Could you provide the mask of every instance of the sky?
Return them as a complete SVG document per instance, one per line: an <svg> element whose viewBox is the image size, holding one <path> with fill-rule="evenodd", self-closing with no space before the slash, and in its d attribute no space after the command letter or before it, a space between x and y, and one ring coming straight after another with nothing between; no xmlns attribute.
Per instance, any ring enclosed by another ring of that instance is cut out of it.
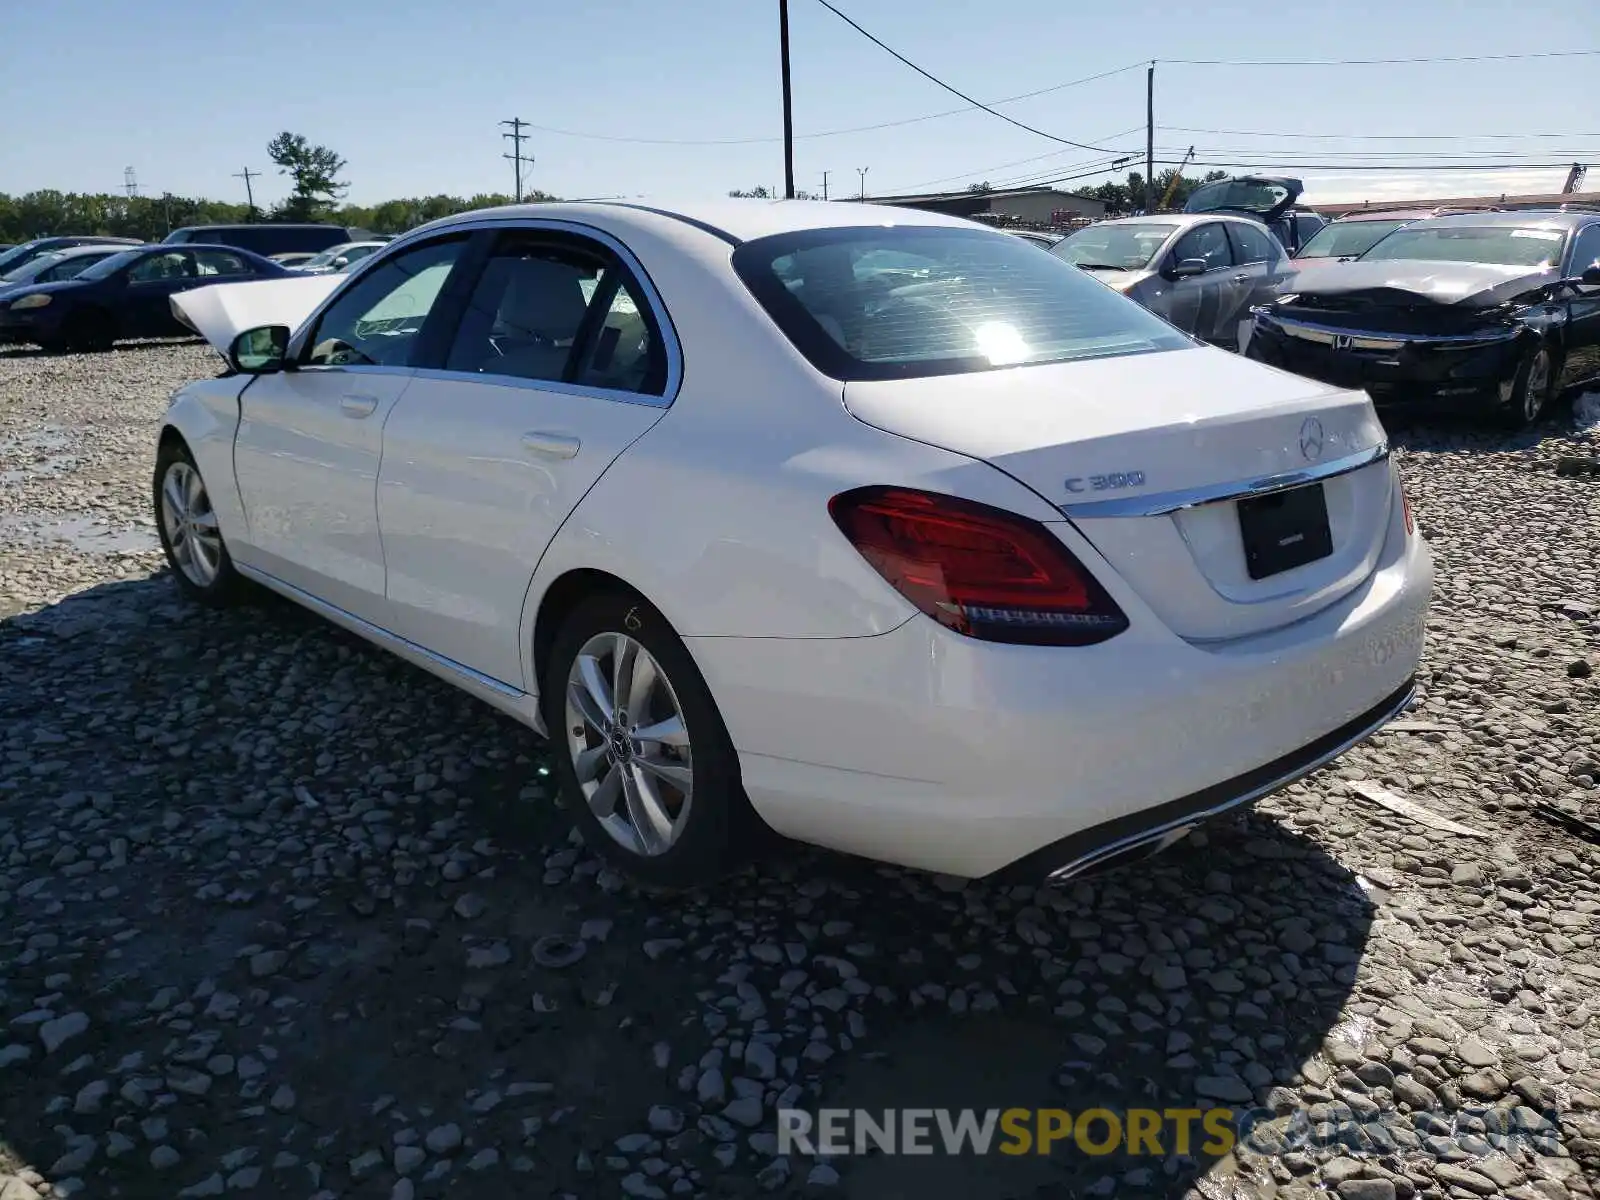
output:
<svg viewBox="0 0 1600 1200"><path fill-rule="evenodd" d="M264 151L279 130L299 132L345 157L350 202L369 204L400 196L511 191L513 170L500 120L529 121L526 184L564 197L724 195L730 188L783 187L777 0L487 0L405 5L389 0L144 0L9 0L0 27L0 190L120 191L131 165L141 191L244 200L243 170L258 171L256 203L273 204L289 190ZM1085 187L1143 165L1146 61L1155 58L1156 159L1176 159L1193 143L1199 161L1290 174L1306 180L1306 203L1560 189L1573 158L1594 163L1585 190L1600 190L1600 56L1495 61L1328 66L1232 66L1171 61L1412 58L1600 50L1600 11L1591 0L1359 0L1313 7L1273 0L1174 5L1171 0L1012 0L975 7L944 0L832 0L844 13L923 68L984 103L1052 89L998 108L1017 120L1097 150L1070 148L977 110L918 120L968 106L877 48L815 0L790 0L797 187L841 197L1024 182L1095 170L1120 153L1139 161L1059 186ZM1518 164L1495 172L1441 169L1429 162ZM1329 171L1326 164L1378 164L1398 170Z"/></svg>

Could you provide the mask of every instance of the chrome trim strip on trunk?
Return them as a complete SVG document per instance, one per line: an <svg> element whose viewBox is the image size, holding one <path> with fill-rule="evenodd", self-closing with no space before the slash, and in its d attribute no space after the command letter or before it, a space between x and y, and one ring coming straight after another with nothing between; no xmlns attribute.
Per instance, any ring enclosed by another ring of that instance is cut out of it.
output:
<svg viewBox="0 0 1600 1200"><path fill-rule="evenodd" d="M1299 470L1261 477L1244 483L1231 482L1103 500L1068 503L1057 506L1067 518L1138 517L1159 516L1212 503L1262 496L1350 473L1387 458L1391 450L1386 440L1365 450Z"/></svg>

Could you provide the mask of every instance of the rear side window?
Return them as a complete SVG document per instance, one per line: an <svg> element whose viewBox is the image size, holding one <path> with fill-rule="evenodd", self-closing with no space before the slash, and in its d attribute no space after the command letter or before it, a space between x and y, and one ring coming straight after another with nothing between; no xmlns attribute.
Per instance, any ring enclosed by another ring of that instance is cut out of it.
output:
<svg viewBox="0 0 1600 1200"><path fill-rule="evenodd" d="M196 250L195 257L198 274L202 276L241 276L253 274L252 270L241 256L220 250Z"/></svg>
<svg viewBox="0 0 1600 1200"><path fill-rule="evenodd" d="M660 395L665 389L665 356L653 317L623 268L601 247L515 234L503 235L487 261L464 312L445 363L446 370L552 382L571 382L597 388Z"/></svg>
<svg viewBox="0 0 1600 1200"><path fill-rule="evenodd" d="M1069 263L1001 232L913 226L823 229L770 236L741 245L733 255L733 267L785 335L825 374L845 381L918 377L1187 347L1193 343L1163 321Z"/></svg>
<svg viewBox="0 0 1600 1200"><path fill-rule="evenodd" d="M1275 261L1280 252L1275 241L1264 230L1242 222L1229 222L1226 226L1228 234L1233 241L1236 263L1247 264Z"/></svg>
<svg viewBox="0 0 1600 1200"><path fill-rule="evenodd" d="M1197 226L1181 237L1175 245L1169 257L1174 264L1190 259L1199 259L1205 262L1207 271L1230 265L1230 249L1226 230L1221 222L1212 222Z"/></svg>

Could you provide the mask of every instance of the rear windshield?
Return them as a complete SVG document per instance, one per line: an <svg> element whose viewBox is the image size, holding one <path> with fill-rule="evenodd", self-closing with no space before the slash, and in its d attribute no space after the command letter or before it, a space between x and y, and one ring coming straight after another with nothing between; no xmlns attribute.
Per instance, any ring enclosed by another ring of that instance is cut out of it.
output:
<svg viewBox="0 0 1600 1200"><path fill-rule="evenodd" d="M1363 254L1389 234L1407 223L1404 219L1350 222L1336 222L1323 228L1307 241L1297 256L1301 258L1339 257L1352 257Z"/></svg>
<svg viewBox="0 0 1600 1200"><path fill-rule="evenodd" d="M844 381L905 378L1183 348L1194 344L1168 324L1065 261L1000 232L912 226L826 229L776 235L743 244L733 255L733 267L783 332L820 371Z"/></svg>
<svg viewBox="0 0 1600 1200"><path fill-rule="evenodd" d="M1550 266L1560 259L1565 233L1561 229L1496 226L1473 227L1452 225L1433 227L1412 226L1395 232L1367 252L1364 260L1423 260L1511 266Z"/></svg>

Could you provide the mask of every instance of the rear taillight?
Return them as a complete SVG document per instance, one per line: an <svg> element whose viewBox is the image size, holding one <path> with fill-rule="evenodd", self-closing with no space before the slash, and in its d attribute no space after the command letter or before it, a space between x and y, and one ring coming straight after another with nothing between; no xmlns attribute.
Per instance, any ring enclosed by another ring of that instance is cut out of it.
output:
<svg viewBox="0 0 1600 1200"><path fill-rule="evenodd" d="M892 487L867 487L836 495L828 506L834 521L863 557L898 591L923 612L954 631L982 640L1039 645L1087 645L1103 641L1126 629L1129 621L1100 585L1041 523L999 509L946 495Z"/></svg>

